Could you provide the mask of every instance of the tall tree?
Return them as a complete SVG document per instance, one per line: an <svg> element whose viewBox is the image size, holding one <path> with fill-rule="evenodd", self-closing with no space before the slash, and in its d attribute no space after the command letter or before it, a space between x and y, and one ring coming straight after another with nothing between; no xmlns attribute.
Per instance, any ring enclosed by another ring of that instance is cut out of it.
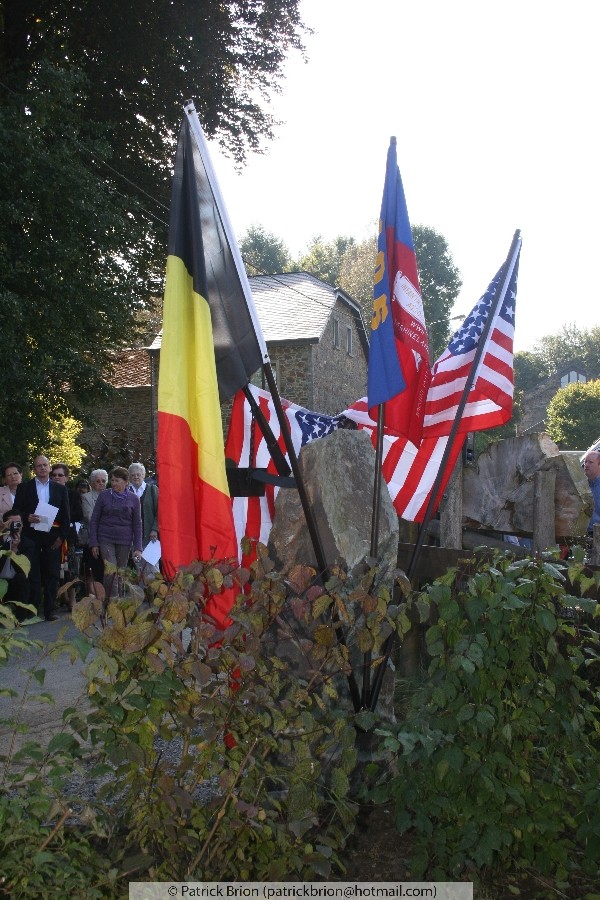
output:
<svg viewBox="0 0 600 900"><path fill-rule="evenodd" d="M546 378L548 374L544 361L539 354L531 351L519 351L514 354L514 376L515 386L524 392L534 387Z"/></svg>
<svg viewBox="0 0 600 900"><path fill-rule="evenodd" d="M369 326L372 317L373 299L373 279L377 245L375 234L373 236L351 245L346 249L341 260L339 276L339 286L347 293L360 305L365 321Z"/></svg>
<svg viewBox="0 0 600 900"><path fill-rule="evenodd" d="M3 324L4 412L0 452L23 458L28 444L44 445L46 413L80 415L81 406L107 396L106 375L113 351L135 343L141 311L162 293L172 162L183 101L192 95L207 134L218 139L238 162L271 136L274 122L266 107L269 93L277 89L286 53L301 46L302 25L298 13L299 0L178 0L133 0L124 4L115 0L0 0L0 314Z"/></svg>
<svg viewBox="0 0 600 900"><path fill-rule="evenodd" d="M309 273L333 286L338 286L343 258L349 248L354 246L355 242L354 238L347 236L339 236L328 242L324 241L321 236L317 235L311 239L306 253L300 257L295 264L295 268Z"/></svg>
<svg viewBox="0 0 600 900"><path fill-rule="evenodd" d="M69 409L77 415L79 403L89 403L107 396L106 377L113 351L132 341L128 333L144 294L150 292L147 271L151 239L145 220L129 216L129 202L99 179L89 156L107 157L107 144L82 137L76 106L82 80L69 72L41 64L33 80L27 115L23 115L20 100L0 106L0 167L2 187L0 193L0 317L3 324L3 376L0 446L3 454L23 458L28 444L45 445L48 419Z"/></svg>
<svg viewBox="0 0 600 900"><path fill-rule="evenodd" d="M574 383L558 390L549 404L546 422L546 429L551 438L564 449L577 450L585 450L600 436L600 380L594 380L586 383Z"/></svg>
<svg viewBox="0 0 600 900"><path fill-rule="evenodd" d="M417 224L412 230L418 266L420 283L429 341L430 357L432 364L445 348L450 336L450 313L462 285L462 280L458 269L454 263L446 239L432 227Z"/></svg>
<svg viewBox="0 0 600 900"><path fill-rule="evenodd" d="M446 239L430 226L418 225L412 227L413 240L416 254L430 349L430 358L432 363L446 346L449 337L450 313L462 283L459 272L452 259ZM375 237L347 247L340 265L339 285L360 303L366 321L370 322L372 312L373 292L373 275L376 247Z"/></svg>
<svg viewBox="0 0 600 900"><path fill-rule="evenodd" d="M245 264L252 274L274 274L289 271L291 259L288 249L282 240L259 225L251 225L240 241L240 250Z"/></svg>
<svg viewBox="0 0 600 900"><path fill-rule="evenodd" d="M600 343L600 326L596 326L590 329L582 329L573 323L563 326L559 333L543 337L535 346L533 351L540 359L547 376L577 362L584 368L589 378L600 378L600 354L598 350Z"/></svg>

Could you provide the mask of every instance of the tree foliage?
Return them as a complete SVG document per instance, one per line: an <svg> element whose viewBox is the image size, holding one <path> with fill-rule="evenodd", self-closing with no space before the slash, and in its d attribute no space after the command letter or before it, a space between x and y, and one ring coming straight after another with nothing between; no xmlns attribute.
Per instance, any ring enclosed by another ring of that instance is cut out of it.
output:
<svg viewBox="0 0 600 900"><path fill-rule="evenodd" d="M369 325L372 317L373 299L373 276L376 253L376 240L374 235L350 246L346 249L341 262L339 278L339 286L355 300L361 308L365 322Z"/></svg>
<svg viewBox="0 0 600 900"><path fill-rule="evenodd" d="M290 49L302 49L301 36L303 29L296 0L251 0L242 4L236 0L180 0L176 4L166 0L105 0L100 4L91 0L23 0L19 3L2 2L3 30L0 34L0 70L20 92L41 60L50 59L57 66L74 65L85 75L89 86L85 106L93 122L110 127L117 166L139 184L143 175L138 160L143 159L148 171L151 192L157 189L157 173L162 173L162 185L168 189L174 136L182 115L182 102L193 96L207 135L218 137L236 160L243 160L249 149L259 149L262 138L272 138L273 118L263 107L282 77L282 65Z"/></svg>
<svg viewBox="0 0 600 900"><path fill-rule="evenodd" d="M245 265L252 274L274 274L289 271L291 260L289 251L283 241L259 225L251 225L240 241L240 249Z"/></svg>
<svg viewBox="0 0 600 900"><path fill-rule="evenodd" d="M566 449L586 449L595 439L600 431L600 379L584 383L579 382L570 384L558 390L550 402L546 422L546 429L552 440Z"/></svg>
<svg viewBox="0 0 600 900"><path fill-rule="evenodd" d="M300 257L295 264L295 268L309 273L333 286L339 286L343 257L346 252L356 244L354 238L341 235L326 243L321 236L317 235L311 239L306 253Z"/></svg>
<svg viewBox="0 0 600 900"><path fill-rule="evenodd" d="M544 380L548 373L543 359L540 354L532 351L519 351L514 354L514 376L515 386L524 391L529 390Z"/></svg>
<svg viewBox="0 0 600 900"><path fill-rule="evenodd" d="M109 152L106 142L82 137L77 107L82 85L81 77L43 64L32 81L26 116L17 97L0 107L0 125L4 139L0 144L0 259L0 314L3 324L3 431L0 441L3 454L23 458L28 444L46 444L48 414L59 415L107 394L105 376L111 352L130 340L134 317L148 288L148 252L144 248L152 241L144 222L129 215L129 203L98 177L89 155L107 159Z"/></svg>
<svg viewBox="0 0 600 900"><path fill-rule="evenodd" d="M563 326L558 334L544 336L535 346L534 351L541 359L546 375L552 374L574 363L579 363L589 378L600 378L600 356L597 349L600 344L600 326L596 326L590 329L579 328L575 323Z"/></svg>
<svg viewBox="0 0 600 900"><path fill-rule="evenodd" d="M446 239L432 227L417 224L412 230L429 341L430 358L433 363L445 348L450 336L450 313L462 285L460 274L453 261Z"/></svg>
<svg viewBox="0 0 600 900"><path fill-rule="evenodd" d="M238 161L272 134L273 119L266 109L267 93L276 90L286 53L301 46L298 0L255 0L242 4L229 0L184 0L176 4L163 0L93 3L89 0L25 0L19 3L0 1L0 314L3 324L4 391L0 458L25 458L28 445L45 446L47 415L76 415L111 395L107 382L113 351L136 344L145 325L154 320L155 298L162 293L172 161L183 101L192 95L207 134L218 139Z"/></svg>
<svg viewBox="0 0 600 900"><path fill-rule="evenodd" d="M432 362L437 358L446 346L450 330L450 313L462 283L459 272L452 259L446 239L431 226L417 225L412 228L413 238L416 253ZM376 251L375 236L358 242L351 238L340 236L330 242L324 242L319 236L313 239L306 254L299 259L298 267L344 290L360 305L366 322L371 320L373 296L373 275Z"/></svg>

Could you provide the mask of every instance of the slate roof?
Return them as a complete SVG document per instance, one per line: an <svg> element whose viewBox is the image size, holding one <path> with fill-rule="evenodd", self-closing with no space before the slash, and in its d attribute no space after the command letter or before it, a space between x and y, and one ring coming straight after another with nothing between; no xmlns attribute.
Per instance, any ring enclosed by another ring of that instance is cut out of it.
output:
<svg viewBox="0 0 600 900"><path fill-rule="evenodd" d="M337 299L345 304L356 319L361 342L368 356L368 340L358 305L344 292L305 272L296 272L249 277L249 283L266 342L302 340L318 342L324 331ZM148 349L155 352L161 348L162 331Z"/></svg>

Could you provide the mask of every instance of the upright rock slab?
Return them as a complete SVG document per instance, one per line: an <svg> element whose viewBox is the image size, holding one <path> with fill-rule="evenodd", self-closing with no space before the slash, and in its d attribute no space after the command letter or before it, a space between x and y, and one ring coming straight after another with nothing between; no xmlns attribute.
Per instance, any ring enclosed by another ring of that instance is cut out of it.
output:
<svg viewBox="0 0 600 900"><path fill-rule="evenodd" d="M299 456L299 467L322 541L326 560L329 565L341 564L349 573L356 573L366 557L370 556L370 543L375 453L367 432L339 429L327 437L305 445ZM280 570L287 572L294 564L317 565L298 491L281 489L276 499L274 520L268 543L270 556L276 561ZM386 486L382 480L378 557L391 571L396 567L398 540L398 519Z"/></svg>

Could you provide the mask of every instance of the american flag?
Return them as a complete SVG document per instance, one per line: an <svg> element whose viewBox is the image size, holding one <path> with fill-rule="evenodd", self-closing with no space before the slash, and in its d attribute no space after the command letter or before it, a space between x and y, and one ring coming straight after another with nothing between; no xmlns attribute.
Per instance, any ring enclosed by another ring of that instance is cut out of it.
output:
<svg viewBox="0 0 600 900"><path fill-rule="evenodd" d="M499 287L498 274L435 364L427 399L424 435L419 444L384 429L382 473L398 515L409 521L422 521L443 457L462 392L470 373L478 345ZM486 344L479 365L437 495L436 508L459 456L467 433L504 424L512 415L513 382L512 377L513 343L516 290L520 241L510 263L504 295L487 335ZM335 417L313 413L282 399L296 452L306 443L330 433L350 419L357 427L368 431L375 447L377 439L377 424L369 415L366 396ZM225 455L241 467L255 465L276 473L263 436L241 391L235 398ZM271 525L277 488L267 484L265 497L235 497L233 503L234 517L238 539L245 535L266 544ZM285 450L270 393L251 387L281 447ZM253 460L250 459L251 432L254 427Z"/></svg>
<svg viewBox="0 0 600 900"><path fill-rule="evenodd" d="M269 452L268 447L244 393L240 391L235 396L225 448L225 457L241 467L265 468L271 474L276 475L277 471ZM245 536L266 544L273 519L275 498L279 489L276 485L266 484L264 497L233 497L234 520L238 542ZM293 445L297 455L304 445L312 441L326 436L345 423L342 416L333 416L312 412L282 398L281 402L289 425ZM250 384L249 388L262 411L282 451L286 453L285 443L270 393Z"/></svg>
<svg viewBox="0 0 600 900"><path fill-rule="evenodd" d="M517 282L520 247L519 242L509 263L508 279L488 334L487 342L460 421L459 432L465 433L498 426L508 421L512 414L513 386L513 346ZM470 375L480 339L495 303L498 290L502 289L500 282L502 269L492 281L484 294L451 339L447 348L434 365L431 383L426 401L423 436L444 435L450 432L465 385Z"/></svg>

